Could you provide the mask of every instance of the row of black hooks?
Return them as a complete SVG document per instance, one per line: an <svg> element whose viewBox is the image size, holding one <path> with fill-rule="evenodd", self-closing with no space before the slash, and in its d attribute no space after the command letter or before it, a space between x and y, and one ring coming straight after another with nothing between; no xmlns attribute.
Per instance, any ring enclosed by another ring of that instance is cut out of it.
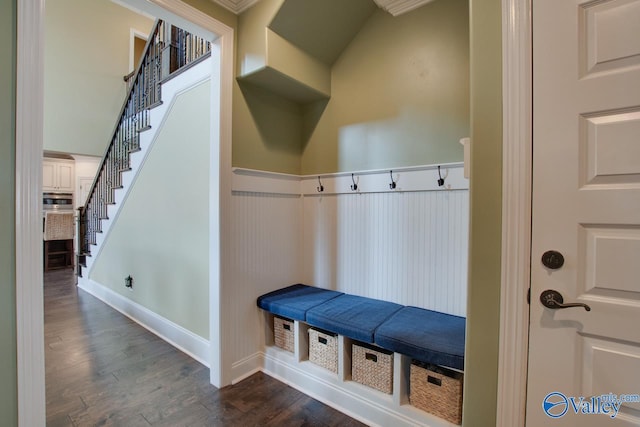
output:
<svg viewBox="0 0 640 427"><path fill-rule="evenodd" d="M441 171L441 167L438 165L438 178L437 183L440 187L444 186L446 176L443 178ZM357 181L353 172L351 175L352 183L350 187L352 191L358 191L358 186L359 178ZM397 181L394 179L392 170L390 170L390 179L389 188L394 191L397 187ZM324 187L321 180L321 176L318 176L318 181L317 192L321 193L324 192Z"/></svg>

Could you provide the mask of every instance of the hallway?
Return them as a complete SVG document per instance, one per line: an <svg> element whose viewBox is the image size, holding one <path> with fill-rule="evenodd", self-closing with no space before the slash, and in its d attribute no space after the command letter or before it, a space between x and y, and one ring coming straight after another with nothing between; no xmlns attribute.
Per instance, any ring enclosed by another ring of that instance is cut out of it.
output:
<svg viewBox="0 0 640 427"><path fill-rule="evenodd" d="M276 380L260 372L236 385L218 389L209 384L209 373L207 368L92 296L76 288L72 268L44 273L44 296L47 426L280 426L356 426L362 424Z"/></svg>

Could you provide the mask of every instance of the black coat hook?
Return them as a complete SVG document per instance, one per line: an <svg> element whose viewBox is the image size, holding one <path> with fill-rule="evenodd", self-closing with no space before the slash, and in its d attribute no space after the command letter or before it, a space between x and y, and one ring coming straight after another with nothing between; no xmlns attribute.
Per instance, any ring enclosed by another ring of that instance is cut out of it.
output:
<svg viewBox="0 0 640 427"><path fill-rule="evenodd" d="M357 191L358 187L358 186L354 178L354 175L353 172L351 176L353 184L350 187L352 191Z"/></svg>
<svg viewBox="0 0 640 427"><path fill-rule="evenodd" d="M392 169L390 172L391 183L389 184L389 188L392 189L396 189L396 183L393 178Z"/></svg>
<svg viewBox="0 0 640 427"><path fill-rule="evenodd" d="M320 177L321 176L318 176L318 180L319 186L318 185L317 190L318 192L322 192L324 191L324 187L321 182Z"/></svg>
<svg viewBox="0 0 640 427"><path fill-rule="evenodd" d="M438 186L443 186L445 181L444 177L443 179L441 173L441 168L442 167L438 166L438 173L439 179L437 180Z"/></svg>

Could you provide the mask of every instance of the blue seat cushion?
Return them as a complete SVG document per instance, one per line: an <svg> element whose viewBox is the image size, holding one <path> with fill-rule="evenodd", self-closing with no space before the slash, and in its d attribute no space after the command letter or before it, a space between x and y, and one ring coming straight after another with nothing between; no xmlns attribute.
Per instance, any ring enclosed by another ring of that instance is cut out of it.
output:
<svg viewBox="0 0 640 427"><path fill-rule="evenodd" d="M309 310L306 315L306 323L351 338L368 343L373 343L375 329L393 314L403 307L398 304L357 296L344 294L328 301Z"/></svg>
<svg viewBox="0 0 640 427"><path fill-rule="evenodd" d="M258 307L275 314L291 319L303 321L305 320L307 310L343 294L339 292L310 286L302 284L297 284L273 291L258 297L257 302Z"/></svg>
<svg viewBox="0 0 640 427"><path fill-rule="evenodd" d="M465 331L466 325L466 318L415 307L404 307L378 327L375 334L375 345L406 355L423 362L464 370Z"/></svg>

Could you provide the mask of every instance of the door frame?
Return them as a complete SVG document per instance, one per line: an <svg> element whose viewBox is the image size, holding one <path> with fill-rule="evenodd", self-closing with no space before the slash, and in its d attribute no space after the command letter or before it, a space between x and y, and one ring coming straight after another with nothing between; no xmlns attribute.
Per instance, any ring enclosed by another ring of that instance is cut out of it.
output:
<svg viewBox="0 0 640 427"><path fill-rule="evenodd" d="M502 0L503 114L502 218L501 299L497 407L496 421L498 426L525 426L525 418L528 359L529 307L527 296L530 285L532 197L532 150L533 146L532 131L532 37L531 0Z"/></svg>
<svg viewBox="0 0 640 427"><path fill-rule="evenodd" d="M44 20L45 0L17 0L16 39L16 70L15 211L15 251L17 378L17 409L19 426L37 426L46 424L42 243L42 167L43 133L44 59ZM232 97L234 61L234 30L230 27L179 0L146 0L145 5L151 5L164 13L168 12L174 16L178 25L195 24L219 37L212 42L212 54L220 57L220 71L212 82L212 130L218 130L211 140L219 143L219 150L211 150L210 203L210 307L216 307L210 316L210 381L218 386L224 382L229 363L221 351L222 327L218 309L224 271L220 268L222 252L218 249L228 240L229 209L231 164ZM138 0L125 0L125 3L132 4Z"/></svg>

